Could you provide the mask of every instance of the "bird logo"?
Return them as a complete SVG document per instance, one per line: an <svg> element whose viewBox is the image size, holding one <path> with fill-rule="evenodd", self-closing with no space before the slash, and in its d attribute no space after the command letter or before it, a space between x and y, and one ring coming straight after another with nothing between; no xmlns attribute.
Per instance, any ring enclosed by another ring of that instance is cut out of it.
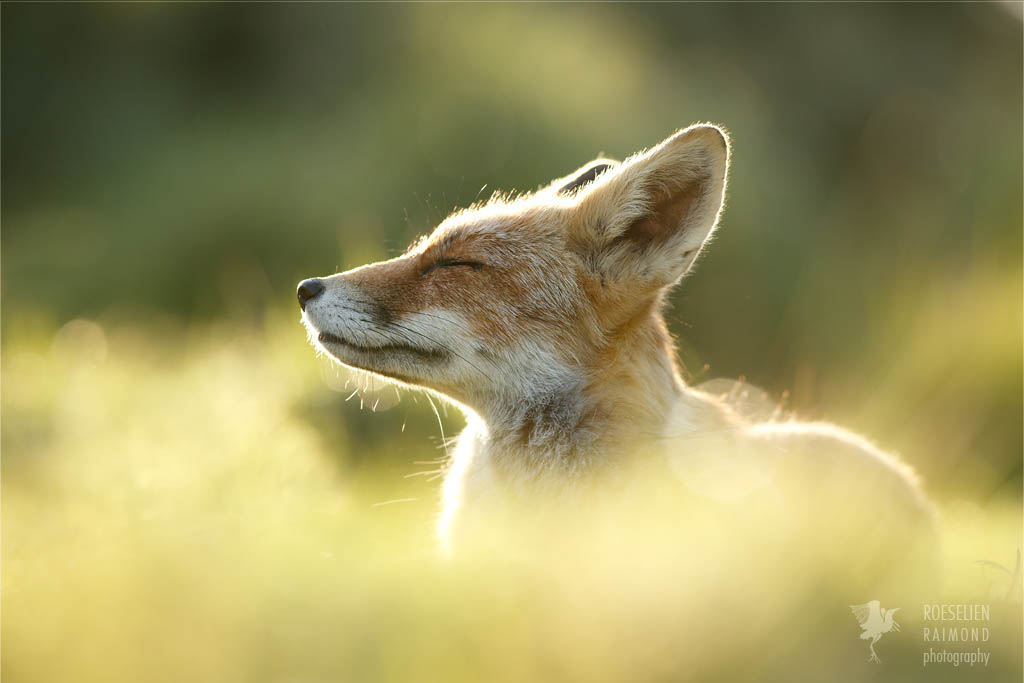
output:
<svg viewBox="0 0 1024 683"><path fill-rule="evenodd" d="M900 608L887 609L882 608L879 600L873 600L863 604L850 606L851 611L857 620L862 630L860 639L869 641L869 647L870 653L869 662L881 662L875 651L874 646L883 635L891 631L899 632L900 627L893 619L894 615Z"/></svg>

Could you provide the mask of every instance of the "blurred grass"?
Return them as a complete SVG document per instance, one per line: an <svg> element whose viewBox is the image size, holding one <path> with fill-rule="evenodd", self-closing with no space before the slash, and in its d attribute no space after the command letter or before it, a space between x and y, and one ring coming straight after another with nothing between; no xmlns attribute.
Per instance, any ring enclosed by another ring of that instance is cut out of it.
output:
<svg viewBox="0 0 1024 683"><path fill-rule="evenodd" d="M916 467L947 516L947 597L994 601L1004 586L975 559L1011 563L1020 538L1022 430L1021 48L1020 19L998 5L264 5L247 7L115 4L2 6L2 350L3 672L15 680L439 680L616 680L664 680L742 651L759 656L738 672L771 678L770 650L814 643L804 662L824 680L873 680L895 669L842 669L863 656L854 631L802 631L729 649L705 635L692 647L630 635L630 600L645 604L653 625L677 626L688 596L719 596L722 579L682 592L657 580L642 588L620 576L559 577L576 591L551 590L549 578L481 556L455 568L437 563L431 542L438 484L425 475L442 455L437 418L422 398L376 390L359 410L344 373L314 358L297 320L295 282L392 255L454 208L498 189L530 189L598 154L623 157L695 120L712 120L732 131L734 153L727 212L716 242L672 300L671 323L693 381L742 375L803 417L831 419L862 432ZM1019 601L1004 609L993 677L1019 670ZM889 666L915 666L921 639L882 641L905 649ZM934 680L934 670L906 668L900 680ZM821 594L821 609L846 605L838 595ZM446 436L458 430L460 418L442 414ZM605 588L615 609L586 596ZM720 565L733 548L705 548Z"/></svg>
<svg viewBox="0 0 1024 683"><path fill-rule="evenodd" d="M634 548L662 548L644 561L622 549L585 572L556 554L526 565L499 555L471 554L453 565L440 560L432 540L436 483L400 476L428 468L413 463L438 457L437 447L404 434L401 454L386 454L387 442L374 444L391 472L351 456L366 443L337 432L329 440L309 423L308 412L319 403L335 404L290 314L270 311L262 328L206 324L161 334L127 323L70 322L58 330L25 326L3 352L3 393L4 673L13 680L212 680L660 680L688 670L774 678L788 655L835 680L871 680L872 668L847 676L848 666L863 659L839 576L810 593L791 594L762 561L753 568L732 562L753 552L734 547L740 541L691 535L676 550L660 541L678 525L636 530ZM974 563L980 558L1009 563L1021 533L1017 504L947 505L945 580L936 594L946 599L994 602L993 664L985 680L1000 680L1019 665L1018 597L1003 603L1009 579ZM943 671L919 669L919 616L907 605L907 637L887 641L902 680L943 680ZM770 635L791 611L803 611L803 631ZM706 560L665 574L678 552L705 554ZM733 638L711 638L698 621L710 614ZM804 572L795 553L787 571ZM379 418L411 408L400 402ZM735 662L738 650L750 653L749 663ZM738 603L723 612L717 601ZM808 642L816 653L799 654Z"/></svg>

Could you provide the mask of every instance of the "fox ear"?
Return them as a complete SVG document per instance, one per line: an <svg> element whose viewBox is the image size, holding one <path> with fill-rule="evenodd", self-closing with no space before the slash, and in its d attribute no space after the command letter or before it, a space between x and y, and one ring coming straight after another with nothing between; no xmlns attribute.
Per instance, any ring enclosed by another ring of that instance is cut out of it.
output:
<svg viewBox="0 0 1024 683"><path fill-rule="evenodd" d="M568 196L573 195L579 190L592 182L599 176L619 163L602 157L590 162L568 176L557 180L552 183L552 187L556 189L557 195Z"/></svg>
<svg viewBox="0 0 1024 683"><path fill-rule="evenodd" d="M655 147L631 157L578 192L569 231L569 244L602 276L617 280L632 280L656 287L671 284L687 272L716 225L723 203L730 145L723 131L713 125L695 125L678 132Z"/></svg>

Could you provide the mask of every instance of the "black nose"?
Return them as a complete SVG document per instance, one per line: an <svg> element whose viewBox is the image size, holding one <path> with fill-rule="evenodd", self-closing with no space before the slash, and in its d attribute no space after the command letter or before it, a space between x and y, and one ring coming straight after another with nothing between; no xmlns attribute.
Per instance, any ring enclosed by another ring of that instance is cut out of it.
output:
<svg viewBox="0 0 1024 683"><path fill-rule="evenodd" d="M297 295L300 307L304 310L308 302L321 294L325 290L325 286L321 280L317 278L312 278L301 281L297 289Z"/></svg>

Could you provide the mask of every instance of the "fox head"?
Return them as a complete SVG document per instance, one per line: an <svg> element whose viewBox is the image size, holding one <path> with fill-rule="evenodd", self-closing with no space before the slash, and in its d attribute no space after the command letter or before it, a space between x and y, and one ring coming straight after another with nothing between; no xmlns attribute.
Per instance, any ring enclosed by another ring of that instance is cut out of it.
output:
<svg viewBox="0 0 1024 683"><path fill-rule="evenodd" d="M313 343L340 363L409 385L431 389L477 411L509 410L569 391L582 391L613 379L618 371L642 356L658 356L666 372L674 373L674 361L665 360L670 342L659 312L664 292L688 272L712 233L722 208L730 146L722 130L712 125L694 125L620 163L600 158L528 196L499 198L456 212L399 257L330 276L305 280L297 287L302 316Z"/></svg>

